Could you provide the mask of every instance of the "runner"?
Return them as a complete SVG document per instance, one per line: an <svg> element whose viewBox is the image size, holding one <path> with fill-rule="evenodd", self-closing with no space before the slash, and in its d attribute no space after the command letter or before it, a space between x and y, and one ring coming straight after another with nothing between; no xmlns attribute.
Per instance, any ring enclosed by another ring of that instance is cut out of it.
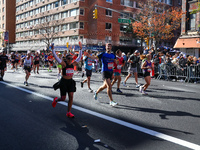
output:
<svg viewBox="0 0 200 150"><path fill-rule="evenodd" d="M82 89L85 82L87 82L88 87L88 91L92 93L93 91L90 86L90 81L92 74L92 66L93 68L92 64L94 60L93 60L90 58L86 56L85 56L83 60L84 60L84 66L86 73L87 78L83 81L82 80L81 85ZM92 56L92 51L90 50L85 51L91 56Z"/></svg>
<svg viewBox="0 0 200 150"><path fill-rule="evenodd" d="M24 69L26 74L25 79L24 85L28 86L28 82L27 82L29 78L32 66L33 62L33 60L31 56L31 52L30 51L24 59Z"/></svg>
<svg viewBox="0 0 200 150"><path fill-rule="evenodd" d="M15 53L13 51L11 54L11 58L12 68L10 69L14 69L15 67Z"/></svg>
<svg viewBox="0 0 200 150"><path fill-rule="evenodd" d="M123 93L122 92L119 87L120 87L121 77L120 73L121 75L121 70L122 66L126 65L125 64L123 56L122 58L122 54L121 50L117 50L116 53L117 63L114 63L114 79L111 84L113 86L116 81L118 80L117 86L117 90L115 90L119 93Z"/></svg>
<svg viewBox="0 0 200 150"><path fill-rule="evenodd" d="M4 50L2 55L0 55L0 64L1 76L0 81L3 81L3 79L6 69L7 65L6 65L8 62L9 60L7 55L6 57L6 53Z"/></svg>
<svg viewBox="0 0 200 150"><path fill-rule="evenodd" d="M140 86L139 90L142 94L147 95L149 94L147 92L146 94L146 89L147 89L151 82L151 78L150 74L151 70L153 70L152 64L151 61L151 55L149 54L146 55L146 60L144 60L144 62L142 64L141 69L143 69L144 78L146 83L147 84L145 84L142 86Z"/></svg>
<svg viewBox="0 0 200 150"><path fill-rule="evenodd" d="M39 66L40 60L40 56L38 52L36 52L35 55L34 60L34 64L33 69L35 74L36 67L37 69L37 74L39 74Z"/></svg>
<svg viewBox="0 0 200 150"><path fill-rule="evenodd" d="M124 86L126 86L126 83L129 78L134 74L135 78L136 86L136 88L139 88L140 86L138 83L138 79L137 66L140 60L140 57L138 57L140 54L141 53L137 50L136 50L133 55L132 54L128 60L129 66L128 70L128 74L125 79L123 83Z"/></svg>
<svg viewBox="0 0 200 150"><path fill-rule="evenodd" d="M57 77L59 81L61 78L62 65L61 64L57 64L58 72L58 74ZM62 54L60 52L58 55L59 59L63 60L62 59Z"/></svg>
<svg viewBox="0 0 200 150"><path fill-rule="evenodd" d="M68 110L66 116L70 118L73 118L74 116L71 112L72 105L73 101L73 96L75 91L76 93L76 82L72 79L74 72L74 66L81 60L82 52L82 45L80 41L79 44L80 48L79 55L76 60L72 63L73 58L72 57L69 53L66 57L66 61L61 60L63 59L58 58L55 52L53 44L52 46L51 46L53 54L57 62L62 65L62 77L60 81L59 82L59 86L60 90L61 98L54 98L53 103L52 101L52 106L55 107L58 101L65 101L66 97L66 93L68 93L69 100L68 105Z"/></svg>
<svg viewBox="0 0 200 150"><path fill-rule="evenodd" d="M96 91L95 91L94 95L94 99L97 100L97 97L98 93L102 91L107 88L107 93L109 97L110 101L110 105L112 106L116 106L118 103L113 100L112 95L112 87L111 82L113 74L113 66L115 61L116 63L116 57L112 52L111 54L112 46L110 43L107 43L106 46L106 52L103 52L96 57L97 56L92 56L88 54L87 53L87 57L92 58L90 59L95 59L99 58L101 60L102 64L102 78L104 82L102 86Z"/></svg>
<svg viewBox="0 0 200 150"><path fill-rule="evenodd" d="M15 57L15 69L18 70L19 58L20 58L18 52L16 52Z"/></svg>
<svg viewBox="0 0 200 150"><path fill-rule="evenodd" d="M45 53L44 60L45 63L44 64L43 68L47 66L48 64L48 53Z"/></svg>
<svg viewBox="0 0 200 150"><path fill-rule="evenodd" d="M49 67L48 71L52 72L51 68L53 65L53 58L52 53L49 53L48 59L49 63Z"/></svg>

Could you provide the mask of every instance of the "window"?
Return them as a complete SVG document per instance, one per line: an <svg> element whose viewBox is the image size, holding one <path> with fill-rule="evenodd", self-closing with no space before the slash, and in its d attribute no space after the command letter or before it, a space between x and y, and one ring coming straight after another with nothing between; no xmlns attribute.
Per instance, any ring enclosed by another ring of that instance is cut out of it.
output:
<svg viewBox="0 0 200 150"><path fill-rule="evenodd" d="M84 29L84 22L80 22L80 29Z"/></svg>
<svg viewBox="0 0 200 150"><path fill-rule="evenodd" d="M123 5L133 7L133 1L131 0L121 0L121 5Z"/></svg>
<svg viewBox="0 0 200 150"><path fill-rule="evenodd" d="M80 15L84 15L84 8L80 8Z"/></svg>
<svg viewBox="0 0 200 150"><path fill-rule="evenodd" d="M189 30L195 30L196 26L195 21L196 23L196 14L190 14L189 23Z"/></svg>
<svg viewBox="0 0 200 150"><path fill-rule="evenodd" d="M33 11L30 11L29 14L31 16L33 16Z"/></svg>
<svg viewBox="0 0 200 150"><path fill-rule="evenodd" d="M45 6L41 7L41 12L44 12L45 10Z"/></svg>
<svg viewBox="0 0 200 150"><path fill-rule="evenodd" d="M64 31L68 30L68 24L64 24L66 25L62 25L62 31Z"/></svg>
<svg viewBox="0 0 200 150"><path fill-rule="evenodd" d="M4 16L2 16L2 20L4 20Z"/></svg>
<svg viewBox="0 0 200 150"><path fill-rule="evenodd" d="M66 11L64 12L62 12L61 15L62 18L67 18L68 14L68 12Z"/></svg>
<svg viewBox="0 0 200 150"><path fill-rule="evenodd" d="M58 20L59 18L59 14L55 14L53 18L54 20Z"/></svg>
<svg viewBox="0 0 200 150"><path fill-rule="evenodd" d="M76 9L72 9L70 12L70 18L72 16L76 16L77 14L77 10Z"/></svg>
<svg viewBox="0 0 200 150"><path fill-rule="evenodd" d="M112 30L112 24L110 23L106 23L106 28L104 29L108 30Z"/></svg>
<svg viewBox="0 0 200 150"><path fill-rule="evenodd" d="M70 24L70 29L77 29L78 27L78 22L75 22Z"/></svg>
<svg viewBox="0 0 200 150"><path fill-rule="evenodd" d="M107 10L106 8L106 16L112 16L112 11L111 10Z"/></svg>
<svg viewBox="0 0 200 150"><path fill-rule="evenodd" d="M51 3L50 5L49 3L47 6L47 11L51 9L52 7Z"/></svg>
<svg viewBox="0 0 200 150"><path fill-rule="evenodd" d="M62 5L66 5L67 4L67 0L62 0Z"/></svg>
<svg viewBox="0 0 200 150"><path fill-rule="evenodd" d="M59 2L58 1L54 3L54 7L57 8L55 7L59 7Z"/></svg>
<svg viewBox="0 0 200 150"><path fill-rule="evenodd" d="M112 37L108 36L105 37L105 42L107 43L111 43L112 41Z"/></svg>
<svg viewBox="0 0 200 150"><path fill-rule="evenodd" d="M106 2L108 2L112 3L114 1L110 0L106 0Z"/></svg>
<svg viewBox="0 0 200 150"><path fill-rule="evenodd" d="M2 9L2 12L6 11L5 10L4 6Z"/></svg>

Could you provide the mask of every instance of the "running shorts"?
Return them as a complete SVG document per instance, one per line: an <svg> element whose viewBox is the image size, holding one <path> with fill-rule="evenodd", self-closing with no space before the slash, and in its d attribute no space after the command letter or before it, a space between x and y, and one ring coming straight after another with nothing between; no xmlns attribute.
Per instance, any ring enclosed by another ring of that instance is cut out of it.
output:
<svg viewBox="0 0 200 150"><path fill-rule="evenodd" d="M102 80L108 79L112 80L113 71L106 71L102 72Z"/></svg>
<svg viewBox="0 0 200 150"><path fill-rule="evenodd" d="M24 70L26 71L27 70L29 72L31 72L31 67L29 66L24 66Z"/></svg>
<svg viewBox="0 0 200 150"><path fill-rule="evenodd" d="M137 73L137 67L133 68L129 67L128 70L129 75L130 74Z"/></svg>
<svg viewBox="0 0 200 150"><path fill-rule="evenodd" d="M148 76L150 76L150 72L144 72L143 74L144 78Z"/></svg>
<svg viewBox="0 0 200 150"><path fill-rule="evenodd" d="M40 64L39 63L39 61L34 61L34 65Z"/></svg>
<svg viewBox="0 0 200 150"><path fill-rule="evenodd" d="M114 72L114 76L120 76L120 73L118 72Z"/></svg>
<svg viewBox="0 0 200 150"><path fill-rule="evenodd" d="M86 70L86 75L87 77L91 77L92 75L92 70L90 70L86 69L85 72Z"/></svg>
<svg viewBox="0 0 200 150"><path fill-rule="evenodd" d="M72 79L67 79L61 78L60 85L60 92L61 96L66 96L66 93L71 92L76 92L76 82Z"/></svg>
<svg viewBox="0 0 200 150"><path fill-rule="evenodd" d="M57 65L58 68L62 69L62 65L58 64L60 65Z"/></svg>

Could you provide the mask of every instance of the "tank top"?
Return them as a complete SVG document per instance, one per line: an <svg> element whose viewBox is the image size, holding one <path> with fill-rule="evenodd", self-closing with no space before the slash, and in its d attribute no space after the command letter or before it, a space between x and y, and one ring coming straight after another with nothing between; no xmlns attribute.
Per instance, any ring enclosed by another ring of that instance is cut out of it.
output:
<svg viewBox="0 0 200 150"><path fill-rule="evenodd" d="M72 77L74 73L74 66L72 64L70 65L69 66L65 60L66 66L66 67L62 69L62 71L63 75L70 76Z"/></svg>
<svg viewBox="0 0 200 150"><path fill-rule="evenodd" d="M149 63L146 59L146 67L149 67L147 66L151 67L152 66L151 62ZM144 72L151 72L151 69L144 69Z"/></svg>
<svg viewBox="0 0 200 150"><path fill-rule="evenodd" d="M31 56L28 61L27 56L25 59L24 66L29 66L30 67L32 62L31 60Z"/></svg>
<svg viewBox="0 0 200 150"><path fill-rule="evenodd" d="M35 56L34 60L37 61L41 60L40 59L40 56Z"/></svg>

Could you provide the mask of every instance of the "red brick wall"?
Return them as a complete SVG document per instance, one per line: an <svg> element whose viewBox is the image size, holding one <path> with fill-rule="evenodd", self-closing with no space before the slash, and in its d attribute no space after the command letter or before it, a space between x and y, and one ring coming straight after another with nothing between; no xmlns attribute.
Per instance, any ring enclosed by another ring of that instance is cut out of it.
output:
<svg viewBox="0 0 200 150"><path fill-rule="evenodd" d="M15 16L16 10L15 8L16 0L8 0L4 1L6 2L6 8L7 6L6 11L6 30L10 31L9 32L9 43L15 43L15 26L16 18Z"/></svg>

